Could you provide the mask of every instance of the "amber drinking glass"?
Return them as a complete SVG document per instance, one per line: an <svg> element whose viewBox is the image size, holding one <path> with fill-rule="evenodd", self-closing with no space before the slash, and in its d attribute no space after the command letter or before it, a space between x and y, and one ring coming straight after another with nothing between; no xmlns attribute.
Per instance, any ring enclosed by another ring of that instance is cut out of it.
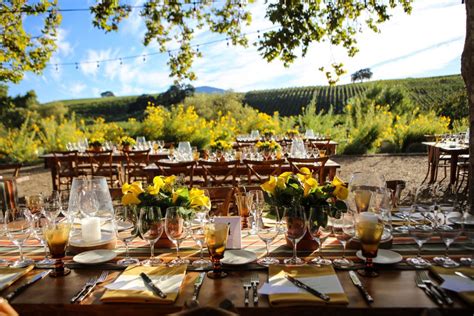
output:
<svg viewBox="0 0 474 316"><path fill-rule="evenodd" d="M64 276L70 273L70 270L64 266L64 262L62 260L65 256L67 246L68 246L71 224L66 222L59 223L50 223L43 228L44 237L48 245L52 259L56 259L55 266L54 270L49 274L52 277L59 277Z"/></svg>
<svg viewBox="0 0 474 316"><path fill-rule="evenodd" d="M362 254L366 259L365 264L365 269L357 271L362 275L368 277L374 277L378 276L378 272L374 268L373 260L377 255L378 249L384 230L384 225L382 220L375 213L369 212L365 212L358 214L356 222L356 235L360 242Z"/></svg>
<svg viewBox="0 0 474 316"><path fill-rule="evenodd" d="M224 223L207 223L204 228L205 234L205 238L208 248L209 253L213 264L213 270L208 272L207 274L209 278L214 279L224 278L228 275L222 270L222 266L220 260L223 258L226 247L229 230L229 226Z"/></svg>

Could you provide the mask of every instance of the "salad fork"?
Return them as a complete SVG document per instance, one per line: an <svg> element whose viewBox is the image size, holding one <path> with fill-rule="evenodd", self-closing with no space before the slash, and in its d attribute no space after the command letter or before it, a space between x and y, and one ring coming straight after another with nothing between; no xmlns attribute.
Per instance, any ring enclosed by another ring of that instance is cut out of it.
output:
<svg viewBox="0 0 474 316"><path fill-rule="evenodd" d="M258 292L259 278L258 274L253 274L250 281L253 289L253 301L254 305L258 304L259 297L258 296Z"/></svg>
<svg viewBox="0 0 474 316"><path fill-rule="evenodd" d="M431 288L432 291L439 294L439 297L449 305L453 305L453 301L445 290L439 286L434 283L433 282L429 276L427 271L420 271L418 272L422 281Z"/></svg>
<svg viewBox="0 0 474 316"><path fill-rule="evenodd" d="M94 277L89 279L88 280L77 294L75 294L73 298L69 301L72 303L75 303L83 294L87 289L93 285L94 285L97 280L98 279Z"/></svg>
<svg viewBox="0 0 474 316"><path fill-rule="evenodd" d="M97 279L95 283L91 285L85 293L76 301L81 302L90 294L91 294L97 285L105 281L109 273L108 271L103 271L99 277Z"/></svg>
<svg viewBox="0 0 474 316"><path fill-rule="evenodd" d="M252 286L251 283L250 279L247 279L243 281L243 287L245 292L245 296L244 301L245 306L248 306L249 304L249 292Z"/></svg>
<svg viewBox="0 0 474 316"><path fill-rule="evenodd" d="M443 305L443 301L438 298L431 290L421 279L421 277L419 273L416 273L415 280L416 284L419 288L424 290L425 294L438 304L441 305Z"/></svg>

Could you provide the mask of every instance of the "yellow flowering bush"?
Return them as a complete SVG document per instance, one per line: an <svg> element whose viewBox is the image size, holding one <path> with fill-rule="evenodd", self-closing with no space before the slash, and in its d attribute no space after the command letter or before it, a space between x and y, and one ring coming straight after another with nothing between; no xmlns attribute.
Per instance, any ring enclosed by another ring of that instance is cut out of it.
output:
<svg viewBox="0 0 474 316"><path fill-rule="evenodd" d="M43 146L44 151L49 152L66 150L66 146L68 142L74 143L85 137L84 132L79 127L73 115L71 119L61 118L59 119L53 116L50 116L39 120L38 124L33 124L33 129L36 129L38 140Z"/></svg>
<svg viewBox="0 0 474 316"><path fill-rule="evenodd" d="M35 129L30 128L29 119L28 117L19 129L5 129L0 125L0 149L0 160L4 161L25 162L34 161L40 152L39 142L36 136L37 132Z"/></svg>
<svg viewBox="0 0 474 316"><path fill-rule="evenodd" d="M347 212L347 206L343 201L348 197L348 190L345 183L337 177L330 183L321 184L312 176L311 171L307 168L302 168L300 173L285 172L277 176L273 176L266 182L261 185L262 190L267 194L270 200L271 204L284 207L290 207L293 205L302 205L309 215L310 209L313 208L320 211L316 216L317 220L317 224L325 226L327 222L327 216L339 217L342 212ZM329 214L324 214L321 210L322 205L329 207Z"/></svg>

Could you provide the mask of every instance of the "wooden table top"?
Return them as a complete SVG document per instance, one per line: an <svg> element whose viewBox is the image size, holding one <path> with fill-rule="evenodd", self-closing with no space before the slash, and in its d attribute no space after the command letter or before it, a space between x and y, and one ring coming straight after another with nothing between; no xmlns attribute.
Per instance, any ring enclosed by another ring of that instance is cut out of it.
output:
<svg viewBox="0 0 474 316"><path fill-rule="evenodd" d="M469 151L469 145L467 144L452 143L432 142L422 142L424 145L438 148L443 151L446 152L455 152L468 153Z"/></svg>

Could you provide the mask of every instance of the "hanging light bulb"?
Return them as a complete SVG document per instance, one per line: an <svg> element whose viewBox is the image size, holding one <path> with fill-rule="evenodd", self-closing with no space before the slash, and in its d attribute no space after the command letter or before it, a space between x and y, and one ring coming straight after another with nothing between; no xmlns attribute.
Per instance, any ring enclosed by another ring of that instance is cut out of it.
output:
<svg viewBox="0 0 474 316"><path fill-rule="evenodd" d="M79 69L79 66L77 62L76 61L75 66L76 70Z"/></svg>
<svg viewBox="0 0 474 316"><path fill-rule="evenodd" d="M101 67L100 66L100 64L98 60L97 62L97 68Z"/></svg>
<svg viewBox="0 0 474 316"><path fill-rule="evenodd" d="M120 60L120 66L124 65L123 64L122 58L118 59Z"/></svg>
<svg viewBox="0 0 474 316"><path fill-rule="evenodd" d="M58 72L59 71L58 64L55 64L55 70Z"/></svg>

